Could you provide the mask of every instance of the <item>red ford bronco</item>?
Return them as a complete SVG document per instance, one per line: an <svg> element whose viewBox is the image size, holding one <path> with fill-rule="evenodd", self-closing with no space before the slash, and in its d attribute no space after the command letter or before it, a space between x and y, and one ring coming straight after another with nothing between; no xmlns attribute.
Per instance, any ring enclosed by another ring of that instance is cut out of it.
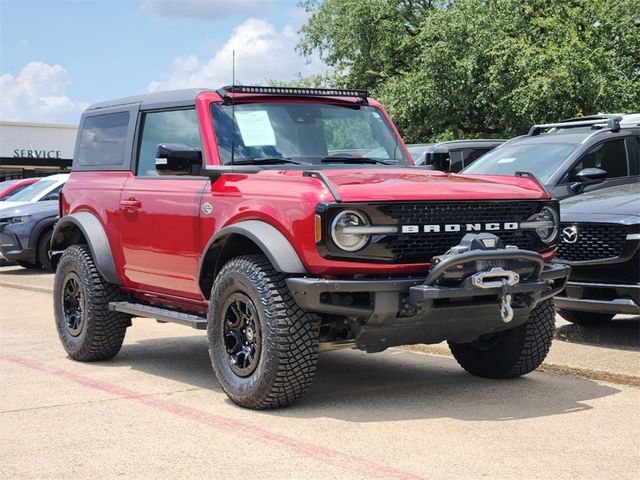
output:
<svg viewBox="0 0 640 480"><path fill-rule="evenodd" d="M82 115L71 176L60 197L60 218L52 237L51 254L56 271L54 294L55 319L61 342L71 358L82 361L108 360L119 352L132 317L146 317L207 330L210 357L216 376L230 399L241 406L258 409L289 405L309 389L320 350L347 347L376 352L397 345L448 341L456 360L471 374L493 378L511 378L537 369L549 350L554 324L552 297L563 289L569 268L547 263L555 254L558 231L558 205L531 174L521 173L511 177L467 176L416 169L386 111L364 91L236 86L216 90L181 90L128 98L92 105Z"/></svg>

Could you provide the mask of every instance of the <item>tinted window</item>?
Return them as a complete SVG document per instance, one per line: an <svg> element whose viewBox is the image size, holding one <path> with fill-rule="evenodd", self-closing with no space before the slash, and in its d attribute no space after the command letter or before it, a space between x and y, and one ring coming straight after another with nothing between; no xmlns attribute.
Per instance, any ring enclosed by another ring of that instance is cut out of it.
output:
<svg viewBox="0 0 640 480"><path fill-rule="evenodd" d="M18 193L9 197L8 201L33 201L39 196L50 189L55 185L56 181L54 180L42 180L28 186Z"/></svg>
<svg viewBox="0 0 640 480"><path fill-rule="evenodd" d="M612 178L628 176L629 174L624 138L601 143L595 146L579 159L574 165L563 180L564 183L576 182L576 176L583 168L598 168L607 171L607 178Z"/></svg>
<svg viewBox="0 0 640 480"><path fill-rule="evenodd" d="M60 184L60 185L56 187L53 189L42 198L41 197L40 201L44 201L57 200L60 192L64 186L64 184Z"/></svg>
<svg viewBox="0 0 640 480"><path fill-rule="evenodd" d="M172 111L154 112L144 114L143 119L138 158L138 167L137 171L139 176L157 175L155 160L157 144L166 143L182 144L201 149L201 144L196 113L194 109Z"/></svg>
<svg viewBox="0 0 640 480"><path fill-rule="evenodd" d="M532 143L531 144L503 145L484 155L463 170L463 173L476 174L514 175L518 171L528 171L534 173L543 183L547 183L555 172L575 149L576 145L568 143Z"/></svg>
<svg viewBox="0 0 640 480"><path fill-rule="evenodd" d="M81 166L114 166L121 165L124 160L124 155L129 119L129 112L114 113L87 117L84 122L81 133L77 159L77 164Z"/></svg>

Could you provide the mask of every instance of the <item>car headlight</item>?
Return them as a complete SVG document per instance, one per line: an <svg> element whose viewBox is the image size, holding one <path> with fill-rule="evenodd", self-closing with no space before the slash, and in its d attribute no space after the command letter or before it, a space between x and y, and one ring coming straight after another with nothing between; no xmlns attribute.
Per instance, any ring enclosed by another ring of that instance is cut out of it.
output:
<svg viewBox="0 0 640 480"><path fill-rule="evenodd" d="M362 213L355 210L345 210L336 215L332 223L331 230L331 235L334 242L340 249L351 252L357 251L366 246L370 238L370 234L364 231L370 224L366 216Z"/></svg>
<svg viewBox="0 0 640 480"><path fill-rule="evenodd" d="M20 216L8 217L0 219L0 225L5 225L23 223L28 221L31 220L32 216L30 215L23 215L25 216Z"/></svg>
<svg viewBox="0 0 640 480"><path fill-rule="evenodd" d="M536 232L543 243L548 244L552 243L556 238L558 233L559 219L557 211L551 207L545 206L539 213L536 218L536 222L545 223L536 229Z"/></svg>

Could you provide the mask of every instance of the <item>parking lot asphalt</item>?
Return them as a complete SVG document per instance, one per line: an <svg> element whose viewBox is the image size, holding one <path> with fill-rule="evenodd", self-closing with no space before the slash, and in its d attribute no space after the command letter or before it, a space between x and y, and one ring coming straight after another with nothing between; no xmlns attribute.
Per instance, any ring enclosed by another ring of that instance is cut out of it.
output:
<svg viewBox="0 0 640 480"><path fill-rule="evenodd" d="M209 363L205 334L185 327L135 318L119 355L109 362L85 363L70 361L59 344L52 317L50 292L52 276L4 266L0 270L0 414L0 478L189 478L204 475L215 478L439 478L637 478L640 474L640 455L636 446L640 433L640 389L633 386L640 360L637 317L616 320L599 333L595 330L583 331L560 321L547 368L517 380L493 381L469 376L437 346L418 352L395 348L373 356L352 350L321 353L317 376L309 393L292 408L262 412L243 410L229 402L215 380ZM607 382L596 375L589 379L587 369L621 375Z"/></svg>

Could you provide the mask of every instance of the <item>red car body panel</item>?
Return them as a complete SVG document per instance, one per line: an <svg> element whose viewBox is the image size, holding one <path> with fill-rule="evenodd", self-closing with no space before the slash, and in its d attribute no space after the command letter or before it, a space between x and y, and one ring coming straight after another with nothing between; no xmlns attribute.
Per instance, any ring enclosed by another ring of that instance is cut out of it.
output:
<svg viewBox="0 0 640 480"><path fill-rule="evenodd" d="M15 193L20 189L27 186L37 182L42 178L26 178L28 179L11 180L7 181L7 185L0 187L0 200L6 199Z"/></svg>

